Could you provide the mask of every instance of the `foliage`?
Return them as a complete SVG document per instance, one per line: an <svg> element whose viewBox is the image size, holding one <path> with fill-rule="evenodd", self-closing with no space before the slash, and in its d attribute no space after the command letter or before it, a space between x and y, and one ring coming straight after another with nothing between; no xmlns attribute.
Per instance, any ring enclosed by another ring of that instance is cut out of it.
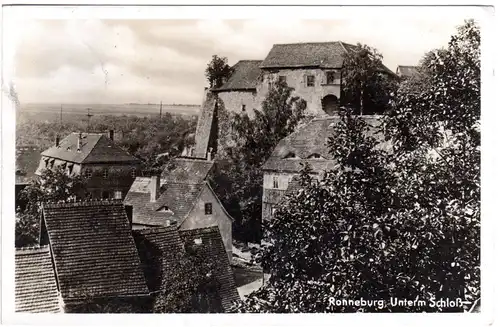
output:
<svg viewBox="0 0 500 327"><path fill-rule="evenodd" d="M46 169L42 171L40 177L34 181L20 192L20 196L21 200L26 202L26 207L22 210L17 210L16 215L16 247L28 246L33 245L38 241L41 215L41 205L46 202L53 202L77 200L84 197L86 180L81 176L69 176L65 171L58 167L52 170Z"/></svg>
<svg viewBox="0 0 500 327"><path fill-rule="evenodd" d="M449 307L432 306L432 299L460 299L473 302L480 297L480 241L480 186L479 182L480 138L479 125L480 103L480 33L474 22L467 21L450 40L447 48L427 56L418 79L404 82L388 116L383 118L379 127L369 127L361 116L343 115L329 142L331 153L340 166L337 170L327 172L321 182L313 178L307 166L301 174L301 188L287 199L278 210L265 235L269 243L261 253L263 265L271 274L268 284L250 295L246 302L234 309L241 312L347 312L362 311L407 312L424 311L461 312L469 306ZM333 305L330 299L346 299L385 300L385 306L354 307ZM390 298L424 300L422 306L390 305ZM369 132L378 128L380 135Z"/></svg>
<svg viewBox="0 0 500 327"><path fill-rule="evenodd" d="M143 161L143 166L141 170L146 176L161 171L162 165L170 159L181 154L184 148L193 144L196 125L196 119L188 119L182 116L176 116L169 113L164 113L161 118L157 117L148 117L104 115L92 120L90 126L90 132L97 133L106 133L110 129L115 130L115 142L125 150ZM73 132L87 130L86 119L82 118L76 118L62 123L54 121L48 121L24 120L18 121L16 145L35 145L43 149L53 146L57 134L62 138Z"/></svg>
<svg viewBox="0 0 500 327"><path fill-rule="evenodd" d="M388 107L391 93L395 91L397 86L394 76L386 71L382 62L383 56L376 49L358 43L354 48L344 54L344 63L342 69L342 101L344 105L355 107L356 113L368 114L383 113Z"/></svg>
<svg viewBox="0 0 500 327"><path fill-rule="evenodd" d="M254 110L255 118L251 119L247 114L236 114L232 125L233 145L226 149L227 157L217 162L218 168L213 179L215 186L215 191L225 206L236 221L235 236L245 241L260 241L260 223L262 208L262 193L263 173L261 167L271 154L274 148L280 140L290 134L304 117L306 106L305 101L291 95L293 90L284 83L278 82L271 87L268 94L262 103L261 111Z"/></svg>
<svg viewBox="0 0 500 327"><path fill-rule="evenodd" d="M153 310L154 313L195 313L222 312L221 302L219 296L220 285L215 277L215 262L208 263L199 250L196 246L187 248L187 254L178 252L167 254L174 257L171 261L176 263L174 269L168 267L169 278L163 278L160 292L156 297Z"/></svg>
<svg viewBox="0 0 500 327"><path fill-rule="evenodd" d="M217 55L213 55L211 61L209 62L205 71L205 75L208 81L211 88L218 88L222 86L228 79L232 72L232 68L228 65L228 61L227 57L220 57Z"/></svg>

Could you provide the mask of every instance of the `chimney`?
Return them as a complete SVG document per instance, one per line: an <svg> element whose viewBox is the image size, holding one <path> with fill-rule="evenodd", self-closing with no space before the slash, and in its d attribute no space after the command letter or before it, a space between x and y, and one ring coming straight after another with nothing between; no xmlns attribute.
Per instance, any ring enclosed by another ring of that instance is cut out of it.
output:
<svg viewBox="0 0 500 327"><path fill-rule="evenodd" d="M77 146L77 151L81 151L81 147L82 133L80 132L78 137Z"/></svg>
<svg viewBox="0 0 500 327"><path fill-rule="evenodd" d="M156 175L151 177L150 188L150 202L154 202L157 200L159 191L160 189L160 177Z"/></svg>
<svg viewBox="0 0 500 327"><path fill-rule="evenodd" d="M212 160L212 148L209 148L209 149L207 153L207 160L210 161Z"/></svg>
<svg viewBox="0 0 500 327"><path fill-rule="evenodd" d="M55 146L58 147L60 142L60 138L58 134L57 133L55 140Z"/></svg>
<svg viewBox="0 0 500 327"><path fill-rule="evenodd" d="M108 136L111 141L114 141L114 130L110 129L108 132Z"/></svg>
<svg viewBox="0 0 500 327"><path fill-rule="evenodd" d="M129 205L125 205L125 209L126 213L130 226L132 225L133 210L133 206Z"/></svg>

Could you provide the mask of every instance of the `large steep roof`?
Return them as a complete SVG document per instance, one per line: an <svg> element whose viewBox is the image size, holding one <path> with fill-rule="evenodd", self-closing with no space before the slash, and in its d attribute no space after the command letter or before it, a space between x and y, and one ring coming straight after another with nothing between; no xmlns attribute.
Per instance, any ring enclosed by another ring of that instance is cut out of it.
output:
<svg viewBox="0 0 500 327"><path fill-rule="evenodd" d="M259 79L262 73L260 66L263 60L241 60L232 67L233 71L230 77L226 83L219 88L212 90L215 91L249 91L256 90L259 82Z"/></svg>
<svg viewBox="0 0 500 327"><path fill-rule="evenodd" d="M138 253L132 236L128 219L123 205L113 201L88 202L49 204L43 204L43 217L51 247L60 291L65 300L76 300L100 297L141 296L149 294L141 268Z"/></svg>

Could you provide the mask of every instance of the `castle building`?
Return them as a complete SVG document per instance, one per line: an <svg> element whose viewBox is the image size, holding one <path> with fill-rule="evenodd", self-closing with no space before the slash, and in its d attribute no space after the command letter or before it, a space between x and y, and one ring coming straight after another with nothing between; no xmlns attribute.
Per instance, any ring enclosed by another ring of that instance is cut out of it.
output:
<svg viewBox="0 0 500 327"><path fill-rule="evenodd" d="M95 199L123 199L133 182L135 177L139 175L140 164L140 160L131 155L114 143L114 133L111 129L107 135L98 133L73 133L61 140L57 137L54 146L42 152L40 162L36 174L40 175L44 169L54 169L58 168L63 169L69 176L82 175L87 179L87 186L88 196Z"/></svg>

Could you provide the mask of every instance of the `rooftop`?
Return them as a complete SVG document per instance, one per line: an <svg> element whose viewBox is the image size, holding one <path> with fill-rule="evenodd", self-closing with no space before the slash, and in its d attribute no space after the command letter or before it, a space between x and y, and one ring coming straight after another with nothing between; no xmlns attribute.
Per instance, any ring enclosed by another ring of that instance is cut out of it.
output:
<svg viewBox="0 0 500 327"><path fill-rule="evenodd" d="M130 229L130 224L123 205L114 201L94 201L90 202L62 203L49 203L43 205L43 218L51 248L60 291L64 299L72 300L99 297L143 295L149 294L141 267L139 258Z"/></svg>
<svg viewBox="0 0 500 327"><path fill-rule="evenodd" d="M42 156L54 158L76 163L83 163L132 162L137 163L140 161L128 153L113 142L105 134L95 133L81 133L80 149L78 149L78 145L79 133L72 133L60 141L58 146L54 146L42 152Z"/></svg>
<svg viewBox="0 0 500 327"><path fill-rule="evenodd" d="M230 77L226 83L221 87L212 91L238 91L255 90L259 82L259 79L262 73L260 66L263 60L241 60L232 67L233 71Z"/></svg>
<svg viewBox="0 0 500 327"><path fill-rule="evenodd" d="M48 246L43 247L27 248L16 248L15 255L15 312L21 312L42 313L49 312L53 313L62 312L58 297L58 293L54 270L52 264L50 250Z"/></svg>

